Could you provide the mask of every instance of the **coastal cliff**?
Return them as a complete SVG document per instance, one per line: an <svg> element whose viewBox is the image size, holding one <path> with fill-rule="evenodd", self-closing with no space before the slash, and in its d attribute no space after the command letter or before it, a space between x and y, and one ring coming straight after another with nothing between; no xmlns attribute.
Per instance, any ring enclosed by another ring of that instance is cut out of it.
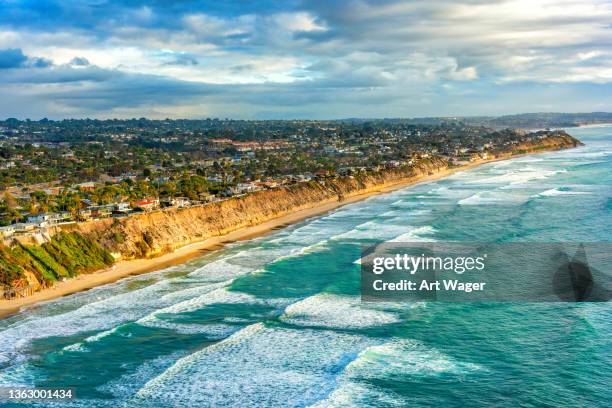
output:
<svg viewBox="0 0 612 408"><path fill-rule="evenodd" d="M332 202L341 202L351 197L370 193L400 184L406 184L448 170L451 164L443 158L432 157L418 160L414 165L343 177L330 177L252 193L201 206L182 209L168 209L121 218L110 218L79 223L50 229L46 235L35 240L27 239L15 239L6 245L0 245L0 284L8 288L29 288L28 293L52 285L56 281L83 273L91 273L109 266L116 260L155 257L175 250L180 247L209 238L221 236L246 227L257 225L293 212ZM490 154L486 159L474 157L472 164L508 158L514 155L575 147L581 143L567 134L561 133L556 136L511 146L507 151Z"/></svg>
<svg viewBox="0 0 612 408"><path fill-rule="evenodd" d="M437 158L425 160L413 166L410 170L396 169L351 177L331 178L295 184L274 189L258 191L241 197L233 198L199 207L165 210L122 218L108 219L76 224L73 230L93 239L118 257L125 259L156 256L193 242L216 236L220 236L242 228L252 226L289 213L331 201L340 201L357 194L362 194L403 181L407 181L448 168L447 162Z"/></svg>

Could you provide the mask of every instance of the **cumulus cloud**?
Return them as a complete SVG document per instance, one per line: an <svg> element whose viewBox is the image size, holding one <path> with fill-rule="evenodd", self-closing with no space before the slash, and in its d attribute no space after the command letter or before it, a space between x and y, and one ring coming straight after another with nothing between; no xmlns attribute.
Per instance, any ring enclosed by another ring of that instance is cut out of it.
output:
<svg viewBox="0 0 612 408"><path fill-rule="evenodd" d="M183 54L181 53L176 56L172 61L167 62L168 65L183 65L187 66L194 65L198 65L198 63L197 58L191 55Z"/></svg>
<svg viewBox="0 0 612 408"><path fill-rule="evenodd" d="M583 102L592 97L592 110L612 109L601 93L612 84L612 4L604 0L517 0L481 1L317 0L248 3L238 0L203 5L195 0L149 3L108 0L103 2L48 0L44 6L35 2L0 2L0 68L7 72L0 80L5 85L0 94L14 100L39 99L40 116L79 114L79 108L91 116L141 109L146 114L255 116L302 117L306 114L329 117L360 116L400 116L484 113L494 107L499 114L521 110L561 110L559 95L578 94ZM495 98L497 103L482 103Z"/></svg>
<svg viewBox="0 0 612 408"><path fill-rule="evenodd" d="M20 49L7 49L3 50L0 50L0 69L15 68L22 66L27 60L27 58Z"/></svg>
<svg viewBox="0 0 612 408"><path fill-rule="evenodd" d="M70 65L80 67L82 67L90 65L89 60L88 62L87 58L81 57L75 57L70 61Z"/></svg>
<svg viewBox="0 0 612 408"><path fill-rule="evenodd" d="M0 50L0 69L5 69L29 67L40 68L44 68L53 65L51 61L45 58L33 57L30 58L25 55L21 49L17 48L9 49Z"/></svg>

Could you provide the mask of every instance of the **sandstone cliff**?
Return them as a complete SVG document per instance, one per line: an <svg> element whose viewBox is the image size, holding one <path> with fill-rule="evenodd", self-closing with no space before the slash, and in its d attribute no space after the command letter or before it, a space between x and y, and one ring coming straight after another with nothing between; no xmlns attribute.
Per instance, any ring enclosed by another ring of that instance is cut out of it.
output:
<svg viewBox="0 0 612 408"><path fill-rule="evenodd" d="M391 169L348 177L327 178L253 193L202 206L183 209L170 209L118 218L89 221L53 229L41 240L48 242L22 242L15 240L8 246L0 245L0 282L8 286L20 286L26 281L30 287L43 287L53 283L53 274L58 279L80 273L92 272L94 265L108 265L110 254L116 259L128 259L158 256L190 243L225 234L248 226L252 226L292 212L370 192L401 183L406 183L448 169L450 163L440 158L423 159L410 167ZM512 146L508 151L498 152L487 160L506 158L518 154L574 147L582 143L564 133L560 133L556 136ZM91 258L84 262L72 259L74 253L80 259ZM77 243L79 247L76 252L70 246ZM39 285L31 284L34 279L38 280Z"/></svg>
<svg viewBox="0 0 612 408"><path fill-rule="evenodd" d="M331 200L341 201L346 198L386 187L395 184L415 180L427 175L446 170L449 166L448 162L440 158L431 158L422 160L411 167L392 169L351 177L330 178L287 186L282 188L261 191L204 206L184 209L172 209L120 219L109 219L82 223L75 226L77 231L91 238L115 255L124 259L156 256L193 242L215 236L219 236L244 227L255 225L288 213L322 204ZM580 142L565 133L555 137L549 137L534 143L525 143L513 146L510 152L498 152L494 158L498 159L541 150L552 150L577 146Z"/></svg>
<svg viewBox="0 0 612 408"><path fill-rule="evenodd" d="M258 224L294 211L312 207L331 200L340 201L351 196L437 172L448 167L446 162L440 159L431 159L414 166L409 172L405 169L388 170L366 175L322 180L300 183L280 188L255 192L241 197L229 199L199 207L165 210L123 218L108 219L76 224L73 229L91 238L113 253L124 259L129 258L156 256L193 242L215 236L223 235L238 229Z"/></svg>

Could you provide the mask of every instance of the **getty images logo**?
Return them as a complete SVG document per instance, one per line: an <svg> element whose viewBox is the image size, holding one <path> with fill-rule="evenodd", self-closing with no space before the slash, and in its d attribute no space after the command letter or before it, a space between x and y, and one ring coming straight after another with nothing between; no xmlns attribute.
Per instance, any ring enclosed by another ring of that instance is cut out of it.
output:
<svg viewBox="0 0 612 408"><path fill-rule="evenodd" d="M612 292L602 286L600 282L596 282L595 277L599 277L606 276L589 266L584 247L585 246L581 244L571 260L566 252L560 252L556 255L560 257L561 265L557 270L553 278L553 285L556 295L562 300L568 302L604 302L609 301L612 297Z"/></svg>

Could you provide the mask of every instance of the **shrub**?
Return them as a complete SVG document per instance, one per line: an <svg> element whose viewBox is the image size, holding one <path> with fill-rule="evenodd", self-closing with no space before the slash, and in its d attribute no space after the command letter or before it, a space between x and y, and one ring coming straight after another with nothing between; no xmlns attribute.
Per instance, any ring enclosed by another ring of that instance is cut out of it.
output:
<svg viewBox="0 0 612 408"><path fill-rule="evenodd" d="M81 273L88 273L114 264L114 259L110 253L94 241L76 232L56 234L49 242L39 245L24 245L18 244L11 248L0 246L0 284L9 285L16 280L23 278L25 270L33 273L39 281L52 282L64 277L73 277Z"/></svg>

